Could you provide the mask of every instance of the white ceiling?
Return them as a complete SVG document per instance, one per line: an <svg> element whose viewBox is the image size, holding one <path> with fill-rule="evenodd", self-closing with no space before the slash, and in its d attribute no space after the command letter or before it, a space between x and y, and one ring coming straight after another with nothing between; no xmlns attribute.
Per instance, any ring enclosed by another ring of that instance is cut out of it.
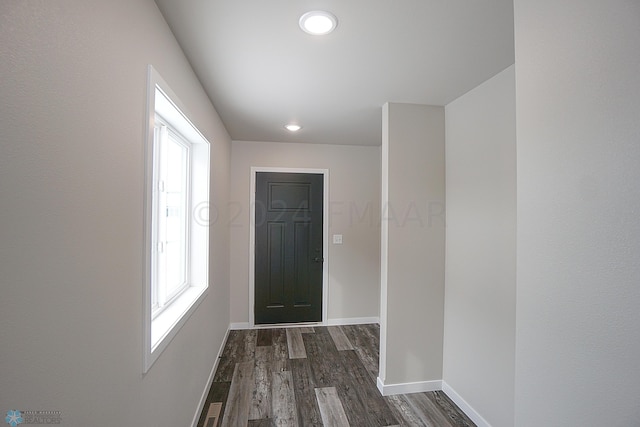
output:
<svg viewBox="0 0 640 427"><path fill-rule="evenodd" d="M369 145L381 145L381 107L386 102L445 105L514 63L513 0L156 0L157 3L234 140ZM339 21L337 29L329 36L310 36L298 28L298 18L309 10L327 10L336 15ZM287 122L297 122L304 128L293 134L283 128Z"/></svg>

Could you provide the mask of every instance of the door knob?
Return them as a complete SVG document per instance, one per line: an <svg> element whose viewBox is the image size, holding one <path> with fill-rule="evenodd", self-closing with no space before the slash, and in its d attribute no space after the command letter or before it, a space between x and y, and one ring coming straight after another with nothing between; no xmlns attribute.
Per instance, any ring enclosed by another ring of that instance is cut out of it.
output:
<svg viewBox="0 0 640 427"><path fill-rule="evenodd" d="M315 262L319 263L324 262L324 259L320 257L316 257L312 260Z"/></svg>

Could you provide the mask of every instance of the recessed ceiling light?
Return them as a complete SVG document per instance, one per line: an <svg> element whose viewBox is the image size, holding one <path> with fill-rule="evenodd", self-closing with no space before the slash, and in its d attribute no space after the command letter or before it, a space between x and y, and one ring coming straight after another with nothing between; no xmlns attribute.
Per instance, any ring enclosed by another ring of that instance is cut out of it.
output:
<svg viewBox="0 0 640 427"><path fill-rule="evenodd" d="M311 35L326 35L333 31L337 25L337 18L331 13L324 11L311 11L302 15L299 21L299 24L302 30Z"/></svg>
<svg viewBox="0 0 640 427"><path fill-rule="evenodd" d="M289 125L285 125L285 128L290 131L293 132L295 132L301 129L301 126L300 126L296 124L287 124Z"/></svg>

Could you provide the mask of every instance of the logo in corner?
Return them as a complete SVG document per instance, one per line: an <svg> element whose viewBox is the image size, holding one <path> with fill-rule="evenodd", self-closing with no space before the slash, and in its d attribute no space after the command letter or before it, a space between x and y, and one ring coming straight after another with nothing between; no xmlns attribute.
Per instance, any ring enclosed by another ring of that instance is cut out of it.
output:
<svg viewBox="0 0 640 427"><path fill-rule="evenodd" d="M5 418L6 423L13 427L15 427L20 424L24 422L22 415L20 411L13 410L9 410Z"/></svg>

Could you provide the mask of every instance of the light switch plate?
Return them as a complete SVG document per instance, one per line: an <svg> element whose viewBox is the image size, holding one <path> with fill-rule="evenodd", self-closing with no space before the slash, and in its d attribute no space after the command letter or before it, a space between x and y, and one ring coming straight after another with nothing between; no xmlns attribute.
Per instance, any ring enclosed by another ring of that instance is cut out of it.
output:
<svg viewBox="0 0 640 427"><path fill-rule="evenodd" d="M342 244L343 242L343 235L341 234L334 234L333 237L333 244Z"/></svg>

